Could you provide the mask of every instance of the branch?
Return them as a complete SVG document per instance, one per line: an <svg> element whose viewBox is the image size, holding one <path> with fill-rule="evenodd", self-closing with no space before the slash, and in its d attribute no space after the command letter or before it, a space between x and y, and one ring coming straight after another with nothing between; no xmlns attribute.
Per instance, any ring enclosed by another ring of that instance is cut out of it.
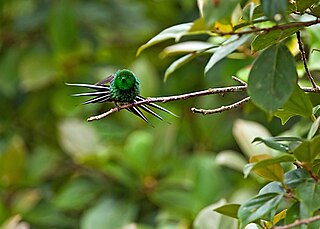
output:
<svg viewBox="0 0 320 229"><path fill-rule="evenodd" d="M89 117L87 120L88 122L102 119L103 118L108 116L113 113L118 112L123 109L129 108L135 106L157 102L160 102L165 103L171 101L181 100L185 100L190 98L197 97L214 94L218 94L223 95L227 93L239 92L246 91L247 87L247 85L243 85L239 86L234 86L218 88L210 88L206 90L195 92L180 95L163 97L147 98L141 101L127 104L117 107L115 107L106 112L99 115ZM229 105L228 107L232 106L233 107L229 109L235 108L246 102L250 99L248 97L234 104ZM302 90L306 92L319 92L318 90L312 87L301 87ZM229 110L228 108L224 110ZM221 109L223 108L219 108L217 109Z"/></svg>
<svg viewBox="0 0 320 229"><path fill-rule="evenodd" d="M320 87L318 87L309 70L307 65L307 61L305 52L301 38L300 33L300 31L299 31L296 33L299 46L299 51L300 49L301 56L304 66L306 73L313 87L314 88L319 91L320 91Z"/></svg>
<svg viewBox="0 0 320 229"><path fill-rule="evenodd" d="M210 114L219 113L236 108L240 106L244 103L249 101L250 99L250 97L247 97L243 99L230 105L226 106L222 106L219 108L207 110L208 109L203 109L191 108L191 111L194 113L200 113L204 115Z"/></svg>
<svg viewBox="0 0 320 229"><path fill-rule="evenodd" d="M318 216L314 216L306 219L298 220L297 220L293 223L283 226L277 226L273 228L275 229L288 229L301 225L305 224L306 225L312 222L320 220L320 215L316 215Z"/></svg>
<svg viewBox="0 0 320 229"><path fill-rule="evenodd" d="M304 22L296 22L280 25L276 25L271 27L265 28L258 28L254 27L249 30L245 30L237 32L235 31L228 32L214 31L213 32L217 34L222 36L229 35L240 35L254 33L265 32L269 32L275 30L283 30L294 27L307 27L316 24L320 23L320 21L318 18L315 20Z"/></svg>

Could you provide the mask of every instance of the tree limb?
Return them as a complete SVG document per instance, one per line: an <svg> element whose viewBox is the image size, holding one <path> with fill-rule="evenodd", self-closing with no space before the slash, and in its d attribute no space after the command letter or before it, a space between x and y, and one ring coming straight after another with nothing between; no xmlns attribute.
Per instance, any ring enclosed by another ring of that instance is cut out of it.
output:
<svg viewBox="0 0 320 229"><path fill-rule="evenodd" d="M301 225L305 224L306 225L312 222L320 220L320 215L318 215L305 219L297 220L294 222L290 224L283 226L277 226L273 228L275 229L288 229Z"/></svg>
<svg viewBox="0 0 320 229"><path fill-rule="evenodd" d="M234 86L218 88L208 88L210 89L195 92L179 95L163 97L155 97L153 98L149 97L145 99L138 102L131 103L115 107L104 113L94 116L89 117L87 120L88 122L92 121L99 120L110 115L111 114L127 108L139 105L157 102L160 102L165 103L171 101L181 100L185 100L190 98L197 97L214 94L218 94L223 95L227 93L239 92L246 91L247 87L247 85L243 85L239 86ZM217 108L223 110L219 112L225 111L223 109L228 110L235 108L239 106L248 100L249 100L249 97L246 98L233 104L226 106L228 108ZM306 92L319 92L316 88L310 87L301 87L302 90ZM216 112L213 113L217 113L217 110Z"/></svg>

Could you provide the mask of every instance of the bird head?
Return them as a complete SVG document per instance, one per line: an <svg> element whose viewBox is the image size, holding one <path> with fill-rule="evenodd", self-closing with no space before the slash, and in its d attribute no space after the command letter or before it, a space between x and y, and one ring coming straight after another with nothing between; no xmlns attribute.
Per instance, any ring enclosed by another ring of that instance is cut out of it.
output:
<svg viewBox="0 0 320 229"><path fill-rule="evenodd" d="M140 82L132 71L125 69L121 69L123 70L118 70L115 74L113 84L117 89L124 90L128 90L132 89L136 86L140 84Z"/></svg>

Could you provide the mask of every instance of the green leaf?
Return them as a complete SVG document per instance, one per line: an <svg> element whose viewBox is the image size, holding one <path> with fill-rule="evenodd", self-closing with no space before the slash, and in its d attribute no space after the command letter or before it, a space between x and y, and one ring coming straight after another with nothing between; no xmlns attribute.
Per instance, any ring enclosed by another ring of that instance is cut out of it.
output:
<svg viewBox="0 0 320 229"><path fill-rule="evenodd" d="M261 0L261 2L262 8L264 13L269 19L277 22L285 19L286 18L287 4L288 1L286 0Z"/></svg>
<svg viewBox="0 0 320 229"><path fill-rule="evenodd" d="M221 214L232 217L232 218L236 218L236 219L238 218L237 214L240 207L240 204L226 204L224 205L214 209L213 210Z"/></svg>
<svg viewBox="0 0 320 229"><path fill-rule="evenodd" d="M110 198L105 198L105 199L98 201L96 205L95 205L84 213L81 219L81 229L93 229L91 228L100 229L105 229L107 225L107 229L115 229L124 228L124 226L132 222L137 212L136 206L130 203L118 201Z"/></svg>
<svg viewBox="0 0 320 229"><path fill-rule="evenodd" d="M274 45L265 50L255 61L249 75L248 86L248 93L255 104L262 109L269 113L273 113L284 104L288 100L294 89L297 78L297 74L295 66L295 61L292 55L286 46L281 44L277 45Z"/></svg>
<svg viewBox="0 0 320 229"><path fill-rule="evenodd" d="M311 139L316 133L319 129L320 123L320 117L318 117L313 123L308 134L307 139Z"/></svg>
<svg viewBox="0 0 320 229"><path fill-rule="evenodd" d="M14 136L8 141L8 145L6 147L2 152L0 155L0 184L5 187L12 185L18 185L22 178L23 178L26 162L27 151L26 150L25 143L21 137L19 136Z"/></svg>
<svg viewBox="0 0 320 229"><path fill-rule="evenodd" d="M293 28L289 28L281 30L275 30L264 33L257 36L255 38L251 44L251 49L253 53L263 49L279 42L295 33L301 29L301 27L291 27Z"/></svg>
<svg viewBox="0 0 320 229"><path fill-rule="evenodd" d="M216 47L212 44L207 42L197 41L186 41L188 42L183 42L170 46L167 47L158 55L162 58L172 55L174 55L188 53L205 50L210 49Z"/></svg>
<svg viewBox="0 0 320 229"><path fill-rule="evenodd" d="M288 146L282 143L280 143L276 141L275 141L271 138L267 138L263 139L263 138L258 137L256 138L255 138L253 142L259 141L264 143L266 145L273 149L283 152L287 152L288 150Z"/></svg>
<svg viewBox="0 0 320 229"><path fill-rule="evenodd" d="M131 133L128 137L125 144L124 154L122 156L123 160L139 175L144 175L147 170L149 166L148 160L149 161L150 161L153 151L153 145L154 139L152 135L147 132L138 130Z"/></svg>
<svg viewBox="0 0 320 229"><path fill-rule="evenodd" d="M315 5L315 0L296 0L296 5L298 12L303 13L306 9L310 8L314 3Z"/></svg>
<svg viewBox="0 0 320 229"><path fill-rule="evenodd" d="M95 184L94 183L84 179L77 179L73 180L70 180L59 192L55 198L53 198L53 202L59 209L66 210L77 210L85 208L87 204L91 202L99 191L100 191L99 187Z"/></svg>
<svg viewBox="0 0 320 229"><path fill-rule="evenodd" d="M217 1L219 2L211 1L205 1L203 13L204 14L204 18L208 27L209 27L215 23L215 22L221 20L219 19L224 19L230 17L233 11L239 2L239 0L229 0L227 1Z"/></svg>
<svg viewBox="0 0 320 229"><path fill-rule="evenodd" d="M49 20L49 39L51 43L52 47L55 52L59 54L69 52L74 50L78 36L78 27L76 22L76 18L75 9L69 1L56 1L51 10Z"/></svg>
<svg viewBox="0 0 320 229"><path fill-rule="evenodd" d="M283 169L280 164L282 162L290 162L294 161L294 157L291 155L285 154L277 157L271 158L271 156L266 154L261 154L259 155L255 155L250 158L251 163L246 165L244 168L244 176L247 177L251 171L253 171L258 174L258 175L270 180L278 181L282 182L284 178L284 173Z"/></svg>
<svg viewBox="0 0 320 229"><path fill-rule="evenodd" d="M288 186L288 187L292 189L296 188L299 184L304 183L308 178L309 180L310 176L308 172L304 169L303 168L299 168L285 173L285 175L284 184Z"/></svg>
<svg viewBox="0 0 320 229"><path fill-rule="evenodd" d="M145 44L139 47L139 48L136 55L139 56L142 51L156 44L166 40L174 38L176 42L180 40L180 39L183 35L187 34L193 23L183 23L185 24L181 24L170 27L164 30L157 35L155 36Z"/></svg>
<svg viewBox="0 0 320 229"><path fill-rule="evenodd" d="M185 64L189 62L196 57L197 57L197 54L195 53L190 53L192 54L188 54L180 58L175 61L167 68L165 73L164 80L165 82L168 79L169 75L173 73L176 70Z"/></svg>
<svg viewBox="0 0 320 229"><path fill-rule="evenodd" d="M222 199L222 200L219 201L204 208L199 212L194 220L192 228L197 229L210 229L215 228L224 229L237 228L238 222L238 220L229 217L218 213L213 210L224 204L225 204L226 201ZM174 227L172 228L178 228L176 227L178 226Z"/></svg>
<svg viewBox="0 0 320 229"><path fill-rule="evenodd" d="M318 6L312 7L311 12L311 14L317 17L320 17L320 5L316 5Z"/></svg>
<svg viewBox="0 0 320 229"><path fill-rule="evenodd" d="M282 183L277 181L273 181L269 183L262 188L260 189L259 194L260 195L268 193L274 193L285 194L286 192L284 188L283 187Z"/></svg>
<svg viewBox="0 0 320 229"><path fill-rule="evenodd" d="M315 179L309 178L311 179L307 180L296 187L295 192L297 197L305 206L308 210L311 215L312 213L320 208L320 184L319 184L313 180Z"/></svg>
<svg viewBox="0 0 320 229"><path fill-rule="evenodd" d="M223 59L225 57L230 54L245 42L251 37L251 34L247 34L240 37L236 35L231 37L227 40L219 47L216 50L213 54L205 67L205 74L219 61Z"/></svg>
<svg viewBox="0 0 320 229"><path fill-rule="evenodd" d="M319 155L320 151L320 135L317 136L311 140L307 140L301 143L293 152L293 153L298 160L304 162L312 163L317 156Z"/></svg>
<svg viewBox="0 0 320 229"><path fill-rule="evenodd" d="M215 162L219 165L225 166L236 170L241 172L242 170L243 172L243 168L246 164L246 160L243 155L238 152L230 150L226 150L219 152L215 159Z"/></svg>
<svg viewBox="0 0 320 229"><path fill-rule="evenodd" d="M275 193L265 193L267 194L258 195L254 197L240 206L238 213L238 217L240 220L240 227L242 228L249 223L261 218L262 217L268 213L269 213L277 208L279 204L283 197L283 194Z"/></svg>
<svg viewBox="0 0 320 229"><path fill-rule="evenodd" d="M274 115L280 118L283 125L292 117L297 115L308 118L312 115L312 107L313 107L310 99L308 95L298 86L296 86L293 92L287 102L281 108L276 111Z"/></svg>

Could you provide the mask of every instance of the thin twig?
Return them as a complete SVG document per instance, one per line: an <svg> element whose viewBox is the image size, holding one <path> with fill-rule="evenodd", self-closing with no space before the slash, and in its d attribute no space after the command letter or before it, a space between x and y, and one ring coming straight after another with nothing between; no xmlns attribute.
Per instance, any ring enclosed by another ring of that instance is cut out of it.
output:
<svg viewBox="0 0 320 229"><path fill-rule="evenodd" d="M265 28L258 28L254 27L248 30L238 31L225 32L217 31L212 31L212 32L222 36L229 35L241 35L254 33L265 32L269 32L275 30L283 30L294 27L307 27L316 24L320 23L320 21L318 18L315 20L304 22L295 22L282 25L276 25L271 27Z"/></svg>
<svg viewBox="0 0 320 229"><path fill-rule="evenodd" d="M239 101L232 104L226 106L222 106L218 108L214 109L203 109L191 108L191 111L194 113L200 113L204 115L210 114L219 113L236 108L240 106L244 103L249 101L250 99L250 97L247 97Z"/></svg>
<svg viewBox="0 0 320 229"><path fill-rule="evenodd" d="M232 76L232 79L235 80L235 81L240 83L240 84L245 86L246 84L247 86L247 83L239 78L235 76Z"/></svg>
<svg viewBox="0 0 320 229"><path fill-rule="evenodd" d="M273 228L275 229L288 229L301 225L305 224L306 225L312 222L320 220L320 215L318 215L305 219L297 220L293 223L283 226L277 226Z"/></svg>
<svg viewBox="0 0 320 229"><path fill-rule="evenodd" d="M301 56L304 66L306 73L313 87L314 88L318 90L319 92L320 90L320 89L316 84L316 83L311 74L309 70L307 65L307 61L305 52L301 38L300 33L300 31L299 31L296 33L299 46L299 51L300 49Z"/></svg>
<svg viewBox="0 0 320 229"><path fill-rule="evenodd" d="M106 112L99 115L89 117L86 121L90 121L99 120L113 113L120 111L120 110L128 108L139 105L157 102L167 103L165 102L180 100L185 100L190 98L214 94L219 94L223 95L227 93L235 92L239 92L246 91L247 87L247 85L243 85L241 86L234 86L218 88L210 88L206 90L195 92L180 95L163 97L147 98L138 102L127 104L117 107L115 107ZM312 87L301 87L302 90L306 92L319 92L318 90Z"/></svg>

